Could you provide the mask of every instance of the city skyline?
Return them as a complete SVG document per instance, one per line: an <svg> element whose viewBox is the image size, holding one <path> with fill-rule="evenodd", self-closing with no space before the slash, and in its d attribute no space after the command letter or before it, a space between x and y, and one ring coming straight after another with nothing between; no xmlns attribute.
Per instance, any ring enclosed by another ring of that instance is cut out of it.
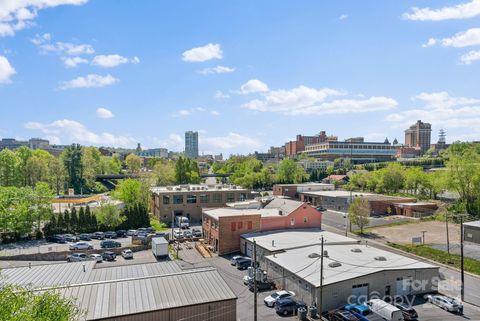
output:
<svg viewBox="0 0 480 321"><path fill-rule="evenodd" d="M323 129L342 140L362 135L368 141L403 140L403 131L419 119L432 124L432 143L436 142L439 129L447 130L447 143L459 140L480 140L480 99L476 85L480 62L476 60L480 38L476 25L480 15L476 10L467 15L457 7L461 3L477 6L478 1L435 1L428 10L421 1L388 4L378 1L367 6L351 1L328 3L289 4L245 2L241 5L218 2L203 4L191 2L187 13L178 4L136 3L90 0L55 1L57 5L0 5L0 90L1 104L0 137L11 137L24 140L33 137L47 138L53 144L80 143L84 145L125 147L134 148L140 141L145 148L163 147L176 151L183 151L185 131L198 131L200 154L245 154L282 145L299 134L312 135ZM264 16L275 16L266 26Z"/></svg>

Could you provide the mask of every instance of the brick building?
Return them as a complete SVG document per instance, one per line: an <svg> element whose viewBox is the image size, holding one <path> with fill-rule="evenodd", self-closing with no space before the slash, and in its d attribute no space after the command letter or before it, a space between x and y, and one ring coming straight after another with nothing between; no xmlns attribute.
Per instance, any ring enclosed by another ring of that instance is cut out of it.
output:
<svg viewBox="0 0 480 321"><path fill-rule="evenodd" d="M285 229L321 228L321 213L306 203L284 199L276 198L264 207L259 209L255 209L235 208L231 207L227 208L205 209L203 213L202 225L205 242L211 246L215 252L221 255L235 252L240 250L240 235L248 233Z"/></svg>
<svg viewBox="0 0 480 321"><path fill-rule="evenodd" d="M431 124L427 123L423 123L420 119L416 123L405 130L405 145L409 147L416 147L420 148L422 155L430 148L431 140Z"/></svg>
<svg viewBox="0 0 480 321"><path fill-rule="evenodd" d="M333 135L327 136L325 131L321 131L318 135L313 136L309 136L297 135L295 141L290 141L285 144L285 156L290 157L294 156L303 151L304 151L306 146L323 142L332 141L337 141L338 137Z"/></svg>
<svg viewBox="0 0 480 321"><path fill-rule="evenodd" d="M171 222L173 216L185 216L194 221L200 222L203 208L208 208L223 207L227 203L243 201L253 198L250 190L231 185L219 185L215 186L199 185L181 185L179 186L155 187L151 189L152 195L151 201L153 214L163 222Z"/></svg>

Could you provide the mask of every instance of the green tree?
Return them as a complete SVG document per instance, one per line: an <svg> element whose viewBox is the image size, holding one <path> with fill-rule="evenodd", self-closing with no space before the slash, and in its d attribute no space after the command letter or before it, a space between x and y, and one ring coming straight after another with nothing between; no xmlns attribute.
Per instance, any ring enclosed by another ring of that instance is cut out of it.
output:
<svg viewBox="0 0 480 321"><path fill-rule="evenodd" d="M88 221L85 214L85 210L84 207L80 207L78 217L78 222L77 224L78 228L78 232L87 232L88 230Z"/></svg>
<svg viewBox="0 0 480 321"><path fill-rule="evenodd" d="M175 165L173 161L169 160L165 160L159 159L161 160L157 161L153 168L153 173L155 180L155 185L160 186L165 186L174 184L176 179L175 174Z"/></svg>
<svg viewBox="0 0 480 321"><path fill-rule="evenodd" d="M49 220L53 215L53 210L50 201L54 196L48 184L44 182L38 182L35 187L35 196L34 194L35 202L35 206L31 210L32 216L36 223L36 227L37 235L41 235L42 223Z"/></svg>
<svg viewBox="0 0 480 321"><path fill-rule="evenodd" d="M126 158L125 161L125 163L127 167L132 174L138 174L140 171L142 167L142 159L139 157L133 154L129 154Z"/></svg>
<svg viewBox="0 0 480 321"><path fill-rule="evenodd" d="M308 180L308 175L302 166L290 159L285 159L280 162L277 173L277 180L283 183L300 183L304 181Z"/></svg>
<svg viewBox="0 0 480 321"><path fill-rule="evenodd" d="M370 207L369 203L367 199L362 197L356 197L353 201L349 206L348 212L348 216L350 223L356 225L360 228L360 232L363 234L364 229L369 223Z"/></svg>
<svg viewBox="0 0 480 321"><path fill-rule="evenodd" d="M101 173L101 168L100 163L101 155L98 148L92 147L82 147L81 154L82 152L82 159L83 175L85 187L86 191L96 192L96 176Z"/></svg>
<svg viewBox="0 0 480 321"><path fill-rule="evenodd" d="M99 224L106 229L114 229L125 221L126 217L122 215L117 205L111 204L102 204L96 211L96 216Z"/></svg>
<svg viewBox="0 0 480 321"><path fill-rule="evenodd" d="M124 202L127 206L131 206L137 203L142 204L148 208L150 198L150 194L148 186L143 182L138 180L132 179L126 179L121 182L117 187L114 193L114 197Z"/></svg>
<svg viewBox="0 0 480 321"><path fill-rule="evenodd" d="M18 157L15 153L8 149L3 149L0 153L0 186L18 186L18 180L19 176L18 169L20 161Z"/></svg>
<svg viewBox="0 0 480 321"><path fill-rule="evenodd" d="M32 155L32 150L29 148L25 146L20 146L15 152L19 160L18 169L19 174L22 186L27 186L29 183L29 177L27 171L27 164L29 160Z"/></svg>
<svg viewBox="0 0 480 321"><path fill-rule="evenodd" d="M3 285L0 288L0 320L5 321L73 321L81 319L82 313L73 300L64 297L53 290L47 290L39 292L32 291L31 289L12 285Z"/></svg>
<svg viewBox="0 0 480 321"><path fill-rule="evenodd" d="M73 188L76 194L84 193L83 192L85 181L83 176L84 166L82 159L82 147L78 144L73 144L63 151L61 156L65 169L67 177L67 183L68 187Z"/></svg>
<svg viewBox="0 0 480 321"><path fill-rule="evenodd" d="M59 196L64 190L66 177L65 176L65 169L60 159L58 158L52 157L48 164L48 168L49 176L48 181L51 189Z"/></svg>
<svg viewBox="0 0 480 321"><path fill-rule="evenodd" d="M175 179L177 184L187 184L191 183L195 184L200 182L200 175L198 165L198 163L194 160L182 156L176 161L175 168Z"/></svg>

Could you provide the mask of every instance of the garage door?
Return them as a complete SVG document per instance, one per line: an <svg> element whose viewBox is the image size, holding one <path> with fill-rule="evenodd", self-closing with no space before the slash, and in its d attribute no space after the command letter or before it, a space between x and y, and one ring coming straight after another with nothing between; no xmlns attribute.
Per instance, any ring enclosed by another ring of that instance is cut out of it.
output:
<svg viewBox="0 0 480 321"><path fill-rule="evenodd" d="M352 296L350 301L348 302L356 302L360 304L363 303L368 300L369 288L369 287L368 283L364 284L360 284L352 286Z"/></svg>
<svg viewBox="0 0 480 321"><path fill-rule="evenodd" d="M396 279L396 295L409 295L411 291L411 278L406 278L400 277Z"/></svg>

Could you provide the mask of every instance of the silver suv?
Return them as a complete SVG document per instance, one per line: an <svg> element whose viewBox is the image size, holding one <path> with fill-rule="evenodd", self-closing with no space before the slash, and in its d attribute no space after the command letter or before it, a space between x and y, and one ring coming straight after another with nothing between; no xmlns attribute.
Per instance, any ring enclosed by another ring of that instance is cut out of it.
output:
<svg viewBox="0 0 480 321"><path fill-rule="evenodd" d="M74 253L68 256L67 257L67 261L70 262L75 262L86 261L87 259L87 255L84 253Z"/></svg>

